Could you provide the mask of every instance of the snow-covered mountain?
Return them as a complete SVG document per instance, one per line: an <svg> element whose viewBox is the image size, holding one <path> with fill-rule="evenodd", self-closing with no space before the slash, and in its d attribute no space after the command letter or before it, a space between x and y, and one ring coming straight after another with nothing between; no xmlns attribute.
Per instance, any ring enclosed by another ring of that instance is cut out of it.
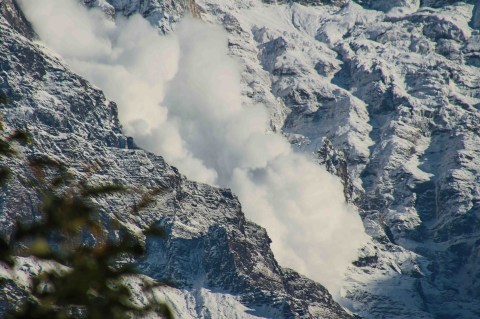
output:
<svg viewBox="0 0 480 319"><path fill-rule="evenodd" d="M146 242L147 255L137 263L144 275L161 282L168 282L171 287L163 289L158 293L171 303L177 318L294 318L298 317L353 318L338 305L323 286L277 264L269 246L270 240L264 229L246 220L236 196L230 191L188 181L160 157L137 148L131 138L123 135L119 124L116 105L105 98L102 92L68 69L58 57L46 48L32 42L33 33L13 2L2 2L2 12L8 12L0 17L0 55L2 59L1 91L8 96L9 102L0 106L7 129L19 128L29 130L36 144L22 150L26 157L46 156L66 164L77 177L88 176L93 183L115 181L139 190L161 187L167 190L167 194L159 198L156 205L139 215L130 214L131 208L138 199L135 195L106 198L98 201L107 224L109 216L114 216L133 232L137 233L155 223L162 225L168 234L166 239L140 238ZM25 183L31 174L19 157L7 163L15 172L14 177L2 191L1 210L2 231L7 234L17 220L33 220L39 217L37 209L38 194ZM0 313L15 305L14 300L24 295L21 290L27 276L38 272L44 265L21 258L17 273L2 282L5 290L0 295Z"/></svg>
<svg viewBox="0 0 480 319"><path fill-rule="evenodd" d="M243 103L260 103L268 107L272 130L283 133L299 152L318 154L319 162L344 181L346 199L359 208L368 234L373 238L350 268L343 289L342 305L365 318L478 318L480 314L480 269L477 265L480 251L480 171L480 5L477 1L403 0L352 1L344 0L265 1L255 0L148 0L84 0L87 5L100 7L109 17L139 13L162 32L169 33L186 13L223 27L229 32L229 51L241 61ZM170 231L166 242L146 240L149 254L140 264L144 273L152 278L172 282L178 287L169 294L181 318L349 318L323 287L278 265L269 248L269 238L264 230L245 219L237 199L230 191L188 181L161 159L135 147L133 140L122 135L114 104L106 99L100 91L70 71L47 49L30 42L34 34L13 0L2 0L1 43L2 70L0 88L14 101L2 109L9 127L29 127L39 142L28 154L51 154L71 165L79 175L86 174L82 164L100 160L101 170L94 175L99 181L116 178L133 185L166 186L172 192L153 209L141 217L117 214L134 199L116 199L101 204L107 214L114 214L129 227L140 229L159 222ZM35 218L34 199L18 179L4 191L2 222L9 226L17 216Z"/></svg>

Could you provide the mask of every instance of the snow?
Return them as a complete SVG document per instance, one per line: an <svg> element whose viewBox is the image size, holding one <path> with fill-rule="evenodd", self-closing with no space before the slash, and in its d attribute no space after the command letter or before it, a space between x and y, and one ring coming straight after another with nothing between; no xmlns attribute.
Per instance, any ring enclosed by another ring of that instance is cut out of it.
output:
<svg viewBox="0 0 480 319"><path fill-rule="evenodd" d="M345 7L290 5L266 5L256 0L198 0L202 19L211 23L223 24L229 32L230 53L241 62L243 104L261 103L267 106L273 131L282 132L299 152L310 154L322 146L323 137L328 137L336 149L345 153L366 229L374 239L361 252L366 264L350 268L344 283L342 303L366 318L431 318L447 315L473 319L480 306L475 293L479 286L472 278L478 275L478 230L475 230L478 212L480 161L480 140L478 135L480 95L479 62L475 62L480 50L478 30L472 29L479 6L459 2L437 8L419 7L419 1L363 1L380 11L365 8L353 2ZM195 317L206 314L204 306L208 304L217 316L250 316L250 309L229 293L199 286L193 290L172 289L169 296L179 307L178 314ZM188 187L188 192L195 192L195 201L178 206L173 235L193 242L208 231L212 220L234 219L234 215L212 211L213 205L196 200L206 194ZM163 31L171 30L184 12L180 7L174 9L156 1L151 2L152 14L137 1L112 1L115 9L124 13L138 10ZM36 100L50 102L48 90L40 90ZM272 276L274 270L258 266L253 270ZM155 213L149 212L144 220L155 220ZM322 316L313 305L310 312Z"/></svg>

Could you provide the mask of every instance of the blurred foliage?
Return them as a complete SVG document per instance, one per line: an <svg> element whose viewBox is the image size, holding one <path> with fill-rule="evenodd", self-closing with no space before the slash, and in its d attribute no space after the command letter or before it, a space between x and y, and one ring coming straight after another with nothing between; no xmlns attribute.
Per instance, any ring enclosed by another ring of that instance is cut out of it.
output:
<svg viewBox="0 0 480 319"><path fill-rule="evenodd" d="M0 104L7 104L9 101L8 97L6 95L3 91L0 91Z"/></svg>
<svg viewBox="0 0 480 319"><path fill-rule="evenodd" d="M53 262L51 269L42 271L33 278L28 298L18 307L6 316L10 319L19 318L59 319L82 318L102 319L113 318L133 318L155 313L166 318L173 318L171 311L166 305L155 300L151 285L144 285L143 295L149 300L141 306L133 301L133 292L125 279L138 273L128 261L144 254L144 248L138 238L116 220L103 220L111 228L109 232L102 225L101 216L91 199L129 191L125 187L116 184L102 185L91 185L86 181L76 182L62 163L43 157L26 160L34 176L30 185L41 193L41 202L39 209L43 220L29 224L18 223L14 232L9 239L0 238L0 261L13 269L15 265L15 256L30 256L46 261ZM24 132L18 131L8 134L0 123L0 157L3 163L7 159L18 155L15 147L15 143L30 144L30 136ZM143 195L140 201L131 211L137 212L147 207L162 190L155 190ZM7 165L0 165L0 183L5 184L12 173ZM159 236L163 235L162 231L153 227L144 234Z"/></svg>

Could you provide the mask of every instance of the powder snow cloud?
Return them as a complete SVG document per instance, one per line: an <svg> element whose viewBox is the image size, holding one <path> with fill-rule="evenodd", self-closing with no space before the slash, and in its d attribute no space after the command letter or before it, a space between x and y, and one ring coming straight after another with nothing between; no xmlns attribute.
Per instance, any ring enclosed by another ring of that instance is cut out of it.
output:
<svg viewBox="0 0 480 319"><path fill-rule="evenodd" d="M107 19L101 11L87 9L74 0L20 0L22 7L44 44L62 56L71 68L102 89L108 97L117 102L121 121L127 134L134 136L141 146L162 156L188 177L198 181L231 188L239 197L247 217L265 227L273 241L272 248L281 264L295 269L322 283L334 293L339 291L344 270L355 258L358 249L367 239L358 213L344 202L342 186L339 180L328 173L307 155L295 153L283 136L270 132L267 111L263 105L242 105L240 69L236 60L228 55L227 34L222 28L186 18L172 35L161 35L140 16L134 15L128 19L118 18L114 21Z"/></svg>

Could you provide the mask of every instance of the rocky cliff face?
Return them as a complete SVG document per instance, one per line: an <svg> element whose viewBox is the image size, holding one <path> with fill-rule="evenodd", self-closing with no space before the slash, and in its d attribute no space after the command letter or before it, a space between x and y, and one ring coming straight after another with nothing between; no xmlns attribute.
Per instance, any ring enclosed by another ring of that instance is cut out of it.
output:
<svg viewBox="0 0 480 319"><path fill-rule="evenodd" d="M170 286L157 293L171 301L178 318L353 318L338 305L321 285L278 265L269 247L270 240L264 229L246 220L236 197L230 191L188 181L174 168L165 163L162 158L137 148L131 138L123 135L118 121L116 105L105 98L102 92L68 69L59 58L47 49L31 41L31 30L13 1L1 2L0 29L0 53L1 61L0 90L9 99L0 106L7 130L19 128L28 130L33 136L34 144L21 150L28 157L46 156L66 164L77 178L87 177L94 183L113 181L138 189L152 189L160 186L168 191L157 199L155 205L139 215L131 213L131 208L138 199L135 195L100 198L98 204L105 222L114 217L135 234L155 223L162 225L167 232L166 240L138 237L146 243L147 255L137 263L143 274L157 281L168 282ZM2 232L8 234L16 220L34 220L40 217L37 210L38 196L28 185L30 173L20 158L7 163L14 171L14 177L1 192L0 213ZM0 301L0 314L13 305L11 301L22 295L22 278L36 272L43 266L31 260L21 259L18 274L4 283Z"/></svg>
<svg viewBox="0 0 480 319"><path fill-rule="evenodd" d="M3 0L0 6L0 13L3 17L10 25L14 27L17 32L30 39L34 39L35 33L31 25L27 20L22 11L21 11L17 2L13 0Z"/></svg>
<svg viewBox="0 0 480 319"><path fill-rule="evenodd" d="M478 31L472 28L478 7L464 2L436 4L404 1L377 1L360 5L351 3L341 9L331 6L306 7L301 5L267 6L252 4L252 8L232 10L212 1L202 1L206 8L214 8L204 15L215 15L228 29L235 25L232 35L232 52L241 56L246 66L245 81L249 87L263 86L283 102L278 108L286 108L285 119L280 125L282 130L301 151L312 152L324 148L322 138L327 137L337 149L344 153L367 230L374 239L373 244L365 248L363 257L356 262L345 288L346 298L352 301L350 307L368 318L474 318L478 316L478 305L476 261L478 253L478 178L479 174L478 133L480 83L478 57L480 40ZM250 81L248 70L253 70L259 64L269 77L262 83ZM254 48L252 54L237 48Z"/></svg>
<svg viewBox="0 0 480 319"><path fill-rule="evenodd" d="M478 29L479 4L474 1L358 1L332 5L327 1L234 1L196 0L203 20L221 24L230 32L230 49L242 62L245 100L265 103L270 111L273 129L283 132L301 152L315 152L331 147L324 145L324 137L329 139L334 148L324 154L344 154L348 172L354 191L355 202L361 210L367 231L375 240L363 250L362 256L351 269L345 288L346 305L368 318L477 318L480 310L478 288L479 190L478 186L479 166L480 37ZM331 156L322 161L335 172Z"/></svg>
<svg viewBox="0 0 480 319"><path fill-rule="evenodd" d="M479 214L480 139L478 130L480 117L480 61L479 4L474 1L304 1L216 0L174 1L98 0L85 3L99 6L112 17L138 12L164 32L170 31L184 14L192 12L206 21L223 25L228 32L231 55L239 57L243 70L243 92L246 103L259 102L268 107L273 131L282 132L299 151L322 154L321 162L341 177L347 187L345 195L360 208L366 229L373 239L362 251L359 259L352 265L344 286L344 304L366 318L477 318L480 313L478 254L480 249ZM102 158L108 159L94 176L100 180L116 177L131 185L166 185L171 192L155 208L139 217L119 214L133 199L112 199L101 204L107 214L115 214L126 224L141 228L157 222L169 229L169 237L164 243L146 238L149 254L140 264L145 274L155 279L172 281L178 289L173 289L168 297L177 304L182 317L219 318L286 317L341 318L348 316L320 286L278 266L268 247L268 238L264 230L245 220L236 197L228 191L188 182L160 158L135 148L131 140L121 134L113 105L96 89L70 72L56 59L21 35L28 26L20 16L12 20L3 12L2 27L2 72L0 87L13 101L2 107L10 127L27 127L35 132L40 145L27 152L51 154L70 164L80 175L85 173L80 163ZM25 190L20 181L13 181L4 195L2 219L9 224L14 216L34 217L34 196ZM12 193L23 195L14 200Z"/></svg>

